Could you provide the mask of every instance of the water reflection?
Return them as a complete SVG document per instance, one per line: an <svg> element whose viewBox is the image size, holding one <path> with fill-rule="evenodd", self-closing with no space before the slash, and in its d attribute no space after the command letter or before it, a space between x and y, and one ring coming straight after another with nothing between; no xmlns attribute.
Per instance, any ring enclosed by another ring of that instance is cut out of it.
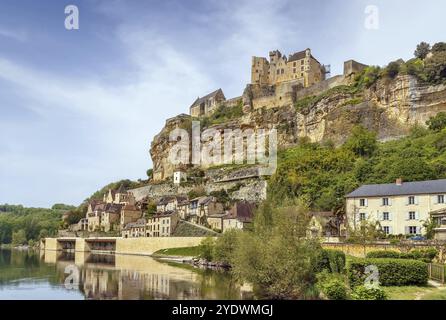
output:
<svg viewBox="0 0 446 320"><path fill-rule="evenodd" d="M75 266L79 273L79 283L70 290L82 295L86 299L232 299L249 299L253 298L250 288L236 283L228 273L198 269L188 265L168 263L143 256L134 256L47 251L43 252L31 252L0 250L0 291L11 285L14 281L19 283L31 279L45 279L50 284L49 289L63 289L67 291L65 284L67 267L71 268Z"/></svg>

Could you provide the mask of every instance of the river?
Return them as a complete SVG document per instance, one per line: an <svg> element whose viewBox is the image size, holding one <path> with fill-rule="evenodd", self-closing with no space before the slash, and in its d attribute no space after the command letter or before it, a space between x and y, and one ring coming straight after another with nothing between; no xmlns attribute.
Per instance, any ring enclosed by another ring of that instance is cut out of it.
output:
<svg viewBox="0 0 446 320"><path fill-rule="evenodd" d="M146 256L116 255L29 250L14 250L0 249L0 300L14 299L23 300L31 299L52 300L109 299L127 300L164 299L215 299L219 300L234 299L250 299L254 298L249 286L237 284L228 272L196 268L189 265L162 261Z"/></svg>

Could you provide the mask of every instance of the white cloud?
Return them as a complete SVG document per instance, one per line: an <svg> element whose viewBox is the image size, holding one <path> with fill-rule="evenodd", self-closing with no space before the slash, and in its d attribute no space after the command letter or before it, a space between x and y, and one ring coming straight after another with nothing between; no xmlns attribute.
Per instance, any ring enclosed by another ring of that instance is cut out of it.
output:
<svg viewBox="0 0 446 320"><path fill-rule="evenodd" d="M21 42L25 42L27 39L27 33L21 30L12 30L4 28L0 26L0 37L4 37L8 38Z"/></svg>

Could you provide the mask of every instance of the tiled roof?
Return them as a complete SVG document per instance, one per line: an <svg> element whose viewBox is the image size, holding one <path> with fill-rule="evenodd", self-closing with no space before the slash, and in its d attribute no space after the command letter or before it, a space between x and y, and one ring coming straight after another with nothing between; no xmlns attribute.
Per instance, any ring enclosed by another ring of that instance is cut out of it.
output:
<svg viewBox="0 0 446 320"><path fill-rule="evenodd" d="M438 180L434 180L413 182L403 182L400 186L395 183L387 184L382 184L364 185L358 188L346 196L346 198L368 197L381 196L409 195L423 194L427 194L446 193L446 179L442 179Z"/></svg>

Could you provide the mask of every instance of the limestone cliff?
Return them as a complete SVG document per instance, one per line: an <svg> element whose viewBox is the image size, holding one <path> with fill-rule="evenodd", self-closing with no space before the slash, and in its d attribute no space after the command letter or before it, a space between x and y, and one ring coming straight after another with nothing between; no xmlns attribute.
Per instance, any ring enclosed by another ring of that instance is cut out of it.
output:
<svg viewBox="0 0 446 320"><path fill-rule="evenodd" d="M308 137L313 143L330 139L336 144L344 142L353 126L359 124L377 132L378 138L382 140L393 139L407 134L411 126L415 124L424 125L429 118L440 111L446 111L446 85L430 86L419 84L414 77L404 75L392 79L380 79L368 89L356 91L350 86L348 80L342 76L334 77L309 88L300 88L291 81L278 86L264 86L248 85L243 96L243 116L211 127L221 130L228 128L277 129L279 148L296 145L301 137ZM167 159L172 144L169 140L169 132L175 128L190 128L192 118L186 114L167 120L165 127L152 141L150 153L152 157L155 181L171 178L175 168Z"/></svg>

